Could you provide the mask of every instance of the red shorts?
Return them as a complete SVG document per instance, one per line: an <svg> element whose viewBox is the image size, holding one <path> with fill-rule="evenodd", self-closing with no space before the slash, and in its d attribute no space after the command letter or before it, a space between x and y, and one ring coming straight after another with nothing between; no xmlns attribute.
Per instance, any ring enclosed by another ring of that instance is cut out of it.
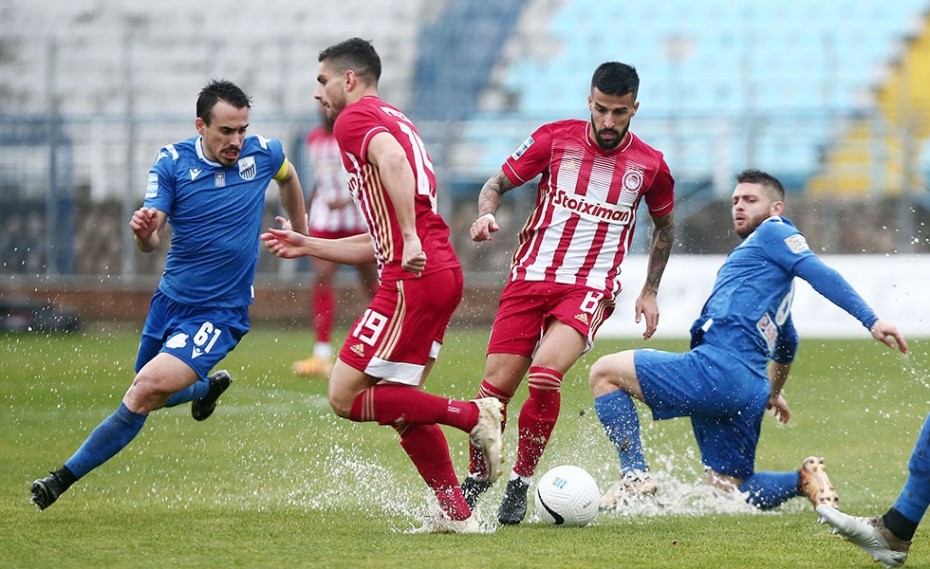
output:
<svg viewBox="0 0 930 569"><path fill-rule="evenodd" d="M356 369L376 378L412 385L418 385L426 362L437 357L445 331L455 310L462 298L463 278L461 268L455 267L415 278L381 283L369 306L353 325L339 355L341 360Z"/></svg>
<svg viewBox="0 0 930 569"><path fill-rule="evenodd" d="M553 318L574 329L586 338L586 351L592 347L597 330L612 313L615 306L614 301L602 292L580 286L538 281L509 281L501 295L499 306L491 332L487 353L505 353L532 357L548 323Z"/></svg>

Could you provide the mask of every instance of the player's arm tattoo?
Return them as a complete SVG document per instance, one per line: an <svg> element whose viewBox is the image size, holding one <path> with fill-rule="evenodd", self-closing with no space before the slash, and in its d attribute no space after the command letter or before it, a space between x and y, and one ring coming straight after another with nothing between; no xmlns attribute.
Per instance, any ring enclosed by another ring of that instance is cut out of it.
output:
<svg viewBox="0 0 930 569"><path fill-rule="evenodd" d="M479 217L489 213L494 215L500 207L503 194L516 186L510 180L502 171L499 171L486 181L479 194L478 203L478 215Z"/></svg>
<svg viewBox="0 0 930 569"><path fill-rule="evenodd" d="M657 293L661 279L668 261L674 241L674 224L673 213L653 219L654 225L650 254L648 263L646 283L644 289Z"/></svg>

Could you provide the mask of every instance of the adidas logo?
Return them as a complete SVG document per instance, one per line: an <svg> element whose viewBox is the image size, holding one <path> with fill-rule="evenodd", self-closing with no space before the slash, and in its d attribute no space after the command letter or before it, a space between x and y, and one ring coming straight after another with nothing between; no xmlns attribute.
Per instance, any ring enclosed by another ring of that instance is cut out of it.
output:
<svg viewBox="0 0 930 569"><path fill-rule="evenodd" d="M589 318L587 314L585 313L580 313L574 316L574 318L587 325L589 324Z"/></svg>
<svg viewBox="0 0 930 569"><path fill-rule="evenodd" d="M361 357L365 357L364 350L364 344L360 343L354 345L350 347L350 350L357 355Z"/></svg>

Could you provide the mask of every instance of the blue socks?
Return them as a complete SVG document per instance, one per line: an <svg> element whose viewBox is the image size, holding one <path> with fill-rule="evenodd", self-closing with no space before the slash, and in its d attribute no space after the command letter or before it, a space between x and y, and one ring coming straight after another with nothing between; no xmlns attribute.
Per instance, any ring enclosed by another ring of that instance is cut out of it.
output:
<svg viewBox="0 0 930 569"><path fill-rule="evenodd" d="M920 522L927 510L930 502L930 415L928 415L916 442L908 466L909 474L899 496L891 507L909 520L916 523Z"/></svg>
<svg viewBox="0 0 930 569"><path fill-rule="evenodd" d="M775 508L789 499L800 495L799 488L799 472L795 471L787 472L757 472L743 482L739 487L739 492L748 492L747 502L763 510Z"/></svg>
<svg viewBox="0 0 930 569"><path fill-rule="evenodd" d="M202 378L185 389L171 395L167 400L164 407L172 407L193 401L198 401L204 397L208 391L210 386L210 381L206 378Z"/></svg>
<svg viewBox="0 0 930 569"><path fill-rule="evenodd" d="M72 457L65 462L65 466L74 474L75 479L79 479L92 470L107 461L129 444L140 431L148 415L131 412L122 402L118 409L98 425Z"/></svg>
<svg viewBox="0 0 930 569"><path fill-rule="evenodd" d="M625 391L619 390L595 398L594 403L597 415L604 427L608 437L617 449L622 472L626 473L634 470L644 472L648 470L643 454L639 420L637 411L631 397Z"/></svg>

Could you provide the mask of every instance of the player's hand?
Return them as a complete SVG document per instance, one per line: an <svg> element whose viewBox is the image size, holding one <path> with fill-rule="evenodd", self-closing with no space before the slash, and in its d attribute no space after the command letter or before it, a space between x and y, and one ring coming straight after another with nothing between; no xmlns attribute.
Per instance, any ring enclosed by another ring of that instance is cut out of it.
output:
<svg viewBox="0 0 930 569"><path fill-rule="evenodd" d="M419 276L426 268L427 257L425 253L422 249L422 245L419 237L414 236L404 240L402 260L402 268Z"/></svg>
<svg viewBox="0 0 930 569"><path fill-rule="evenodd" d="M655 291L644 289L636 300L635 307L635 321L637 324L641 322L642 317L645 317L646 328L643 334L643 339L647 340L652 337L657 328L659 320L659 311L657 301L657 294Z"/></svg>
<svg viewBox="0 0 930 569"><path fill-rule="evenodd" d="M778 395L770 396L769 400L766 406L766 409L771 409L776 420L783 424L787 424L790 418L791 412L786 400L780 392Z"/></svg>
<svg viewBox="0 0 930 569"><path fill-rule="evenodd" d="M893 349L897 349L902 353L908 353L908 347L905 339L893 323L881 320L876 320L870 330L872 337Z"/></svg>
<svg viewBox="0 0 930 569"><path fill-rule="evenodd" d="M290 223L284 218L279 216L275 219L282 225L282 229L271 228L266 232L261 234L260 238L269 251L279 257L288 259L295 258L307 255L306 248L306 240L309 238L294 231L290 228Z"/></svg>
<svg viewBox="0 0 930 569"><path fill-rule="evenodd" d="M481 216L474 221L470 229L471 238L477 242L492 240L491 234L500 230L500 228L493 214L489 213Z"/></svg>
<svg viewBox="0 0 930 569"><path fill-rule="evenodd" d="M276 216L275 218L276 222L280 225L282 230L293 230L292 224L291 224L290 220L281 216Z"/></svg>
<svg viewBox="0 0 930 569"><path fill-rule="evenodd" d="M146 240L151 237L158 227L157 210L153 208L142 207L134 212L131 218L129 225L135 236L142 240Z"/></svg>

